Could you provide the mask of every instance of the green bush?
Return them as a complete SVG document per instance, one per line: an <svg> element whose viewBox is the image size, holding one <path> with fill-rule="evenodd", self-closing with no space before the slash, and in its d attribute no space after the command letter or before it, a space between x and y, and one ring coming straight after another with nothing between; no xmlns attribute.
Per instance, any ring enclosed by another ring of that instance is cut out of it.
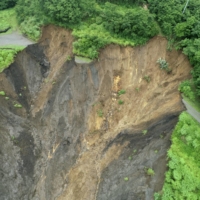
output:
<svg viewBox="0 0 200 200"><path fill-rule="evenodd" d="M161 69L164 70L162 69L167 70L168 68L168 64L165 59L159 58L157 61L157 63L159 63Z"/></svg>
<svg viewBox="0 0 200 200"><path fill-rule="evenodd" d="M1 72L7 67L14 61L14 58L18 52L22 50L25 47L15 47L11 48L0 48L0 72Z"/></svg>
<svg viewBox="0 0 200 200"><path fill-rule="evenodd" d="M97 114L99 117L103 117L103 112L100 108L97 112Z"/></svg>
<svg viewBox="0 0 200 200"><path fill-rule="evenodd" d="M180 42L178 48L184 49L183 50L184 54L188 56L192 65L194 66L192 72L193 80L196 91L195 93L200 97L200 59L199 61L200 55L200 50L199 52L200 46L200 38L196 39L185 39Z"/></svg>
<svg viewBox="0 0 200 200"><path fill-rule="evenodd" d="M20 30L26 35L33 40L35 40L35 41L39 39L41 32L41 26L47 24L51 22L51 19L50 19L45 15L43 7L43 2L42 4L41 0L33 0L35 1L29 0L25 0L27 1L22 0L18 0L17 6L16 7L17 19L20 26Z"/></svg>
<svg viewBox="0 0 200 200"><path fill-rule="evenodd" d="M117 6L117 5L109 3L105 3L105 5L103 8L101 16L103 17L103 24L106 29L114 34L116 34L124 38L130 38L134 40L139 44L143 44L150 38L158 33L158 28L154 20L154 17L148 11L144 9L139 7L130 9Z"/></svg>
<svg viewBox="0 0 200 200"><path fill-rule="evenodd" d="M142 131L143 135L146 135L148 131L149 130L144 130Z"/></svg>
<svg viewBox="0 0 200 200"><path fill-rule="evenodd" d="M58 1L46 0L44 6L43 5L44 10L49 17L58 22L60 22L68 24L76 24L80 22L85 18L86 18L91 15L94 11L95 10L91 8L94 6L94 1L90 0L91 1L87 0L60 0Z"/></svg>
<svg viewBox="0 0 200 200"><path fill-rule="evenodd" d="M168 153L169 162L168 163L169 170L167 172L165 178L165 182L162 191L163 195L156 194L157 199L167 200L172 199L170 200L185 199L198 200L200 195L200 159L199 155L200 149L200 124L193 119L190 115L184 112L179 116L179 121L176 126L172 134L172 144Z"/></svg>
<svg viewBox="0 0 200 200"><path fill-rule="evenodd" d="M124 104L124 101L123 100L119 100L118 103L120 105Z"/></svg>
<svg viewBox="0 0 200 200"><path fill-rule="evenodd" d="M153 176L155 174L154 170L152 168L148 168L146 172L148 174L146 175Z"/></svg>
<svg viewBox="0 0 200 200"><path fill-rule="evenodd" d="M0 94L1 96L5 96L6 95L4 91L0 91Z"/></svg>
<svg viewBox="0 0 200 200"><path fill-rule="evenodd" d="M126 90L123 89L119 91L118 94L119 96L126 93Z"/></svg>
<svg viewBox="0 0 200 200"><path fill-rule="evenodd" d="M183 81L179 86L179 91L181 92L187 97L191 100L195 100L195 94L192 89L193 85L192 81L190 80L185 80L187 81Z"/></svg>
<svg viewBox="0 0 200 200"><path fill-rule="evenodd" d="M147 83L148 81L148 84L151 80L151 78L147 75L146 75L143 77L144 81L145 79Z"/></svg>
<svg viewBox="0 0 200 200"><path fill-rule="evenodd" d="M72 33L76 40L73 44L73 53L74 53L81 56L86 57L93 59L98 57L99 53L99 50L109 44L113 43L118 44L123 46L127 46L128 45L132 46L136 45L134 40L122 38L117 35L114 35L107 31L102 24L98 25L94 23L95 24L88 25L83 23L83 24L75 28L74 29Z"/></svg>
<svg viewBox="0 0 200 200"><path fill-rule="evenodd" d="M18 108L22 108L22 105L20 104L14 104L14 107Z"/></svg>
<svg viewBox="0 0 200 200"><path fill-rule="evenodd" d="M41 27L42 23L37 21L37 19L33 17L29 17L27 18L20 24L20 28L21 32L28 36L31 39L36 41L37 40L38 40L41 34Z"/></svg>
<svg viewBox="0 0 200 200"><path fill-rule="evenodd" d="M4 10L0 12L0 30L4 30L10 27L12 31L13 30L16 30L17 28L17 26L16 13L14 8L10 9Z"/></svg>
<svg viewBox="0 0 200 200"><path fill-rule="evenodd" d="M0 10L3 10L9 8L14 7L17 1L18 0L1 0L0 3Z"/></svg>
<svg viewBox="0 0 200 200"><path fill-rule="evenodd" d="M78 29L74 29L73 34L77 40L73 43L73 51L74 53L82 56L91 58L92 59L97 58L99 53L99 49L102 48L109 43L109 41L106 36L108 35L102 30L100 29L103 27L94 24L88 27L83 26Z"/></svg>

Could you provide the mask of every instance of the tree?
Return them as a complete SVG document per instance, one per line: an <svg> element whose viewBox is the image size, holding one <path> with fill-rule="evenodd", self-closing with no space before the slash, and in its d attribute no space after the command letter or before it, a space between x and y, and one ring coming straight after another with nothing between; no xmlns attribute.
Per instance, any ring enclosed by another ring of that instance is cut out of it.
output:
<svg viewBox="0 0 200 200"><path fill-rule="evenodd" d="M44 6L44 10L49 17L58 22L70 24L75 24L80 22L81 20L89 15L94 1L85 0L87 1L79 0L45 0Z"/></svg>
<svg viewBox="0 0 200 200"><path fill-rule="evenodd" d="M1 0L0 3L0 10L2 10L12 7L14 7L17 1L18 0Z"/></svg>

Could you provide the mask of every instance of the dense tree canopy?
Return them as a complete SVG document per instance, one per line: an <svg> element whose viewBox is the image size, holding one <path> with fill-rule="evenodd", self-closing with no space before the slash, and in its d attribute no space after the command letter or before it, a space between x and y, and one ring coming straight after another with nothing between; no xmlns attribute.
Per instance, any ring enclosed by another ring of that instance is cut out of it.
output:
<svg viewBox="0 0 200 200"><path fill-rule="evenodd" d="M45 0L44 3L44 10L48 16L56 21L57 21L70 24L77 23L78 23L86 17L90 15L92 12L92 7L93 1L83 0L58 0L60 1L54 0Z"/></svg>
<svg viewBox="0 0 200 200"><path fill-rule="evenodd" d="M105 28L114 33L119 35L123 37L136 38L145 38L143 39L149 38L157 34L158 32L154 18L148 11L143 9L143 8L132 9L128 9L122 10L118 9L116 5L108 3L106 3L102 13L103 21Z"/></svg>
<svg viewBox="0 0 200 200"><path fill-rule="evenodd" d="M15 5L17 1L18 0L1 0L0 3L0 10L2 10L15 6Z"/></svg>

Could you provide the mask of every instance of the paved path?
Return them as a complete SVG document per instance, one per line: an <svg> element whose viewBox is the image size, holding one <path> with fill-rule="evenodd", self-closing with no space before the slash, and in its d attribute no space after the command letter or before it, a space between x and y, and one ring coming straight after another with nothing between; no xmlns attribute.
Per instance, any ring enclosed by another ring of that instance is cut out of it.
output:
<svg viewBox="0 0 200 200"><path fill-rule="evenodd" d="M192 116L200 123L200 113L193 108L188 102L183 99L182 100L182 101L186 107L187 108L187 112Z"/></svg>
<svg viewBox="0 0 200 200"><path fill-rule="evenodd" d="M0 34L0 48L1 46L10 45L15 45L28 46L29 44L33 44L34 42L28 39L22 35L16 32L12 32L14 33L6 34Z"/></svg>

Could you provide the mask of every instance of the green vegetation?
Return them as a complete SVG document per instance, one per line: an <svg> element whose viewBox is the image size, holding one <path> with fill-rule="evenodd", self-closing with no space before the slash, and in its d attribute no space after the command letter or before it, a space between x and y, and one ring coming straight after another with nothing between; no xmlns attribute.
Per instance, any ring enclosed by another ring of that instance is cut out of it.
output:
<svg viewBox="0 0 200 200"><path fill-rule="evenodd" d="M120 105L124 104L124 101L123 100L119 100L118 103Z"/></svg>
<svg viewBox="0 0 200 200"><path fill-rule="evenodd" d="M148 84L151 80L151 78L147 75L146 74L143 78Z"/></svg>
<svg viewBox="0 0 200 200"><path fill-rule="evenodd" d="M9 97L5 97L6 100L9 100Z"/></svg>
<svg viewBox="0 0 200 200"><path fill-rule="evenodd" d="M33 40L38 40L41 34L41 26L51 22L45 14L43 10L44 3L40 0L25 0L27 1L22 0L18 0L16 8L17 18L21 32L23 33Z"/></svg>
<svg viewBox="0 0 200 200"><path fill-rule="evenodd" d="M132 157L130 156L127 158L130 160L132 160Z"/></svg>
<svg viewBox="0 0 200 200"><path fill-rule="evenodd" d="M180 93L181 92L187 97L191 100L193 100L191 101L195 100L195 94L192 88L194 88L194 85L192 81L191 80L187 80L185 81L184 81L180 84L179 89Z"/></svg>
<svg viewBox="0 0 200 200"><path fill-rule="evenodd" d="M20 104L16 104L18 103L14 104L14 107L18 108L22 108L22 105Z"/></svg>
<svg viewBox="0 0 200 200"><path fill-rule="evenodd" d="M126 93L126 90L123 89L119 91L118 94L119 96Z"/></svg>
<svg viewBox="0 0 200 200"><path fill-rule="evenodd" d="M15 5L17 1L18 0L1 0L0 3L0 10L2 10L13 7L14 5L15 7Z"/></svg>
<svg viewBox="0 0 200 200"><path fill-rule="evenodd" d="M98 3L112 2L113 3L121 5L141 5L146 2L144 1L146 0L97 0Z"/></svg>
<svg viewBox="0 0 200 200"><path fill-rule="evenodd" d="M0 91L0 94L1 96L5 96L6 95L4 91Z"/></svg>
<svg viewBox="0 0 200 200"><path fill-rule="evenodd" d="M161 69L164 70L168 70L168 64L165 59L159 58L157 61L157 63L159 63Z"/></svg>
<svg viewBox="0 0 200 200"><path fill-rule="evenodd" d="M136 90L138 93L140 89L137 87Z"/></svg>
<svg viewBox="0 0 200 200"><path fill-rule="evenodd" d="M152 168L148 168L146 171L147 175L152 176L155 174L154 170Z"/></svg>
<svg viewBox="0 0 200 200"><path fill-rule="evenodd" d="M190 115L184 112L179 116L179 121L174 130L172 136L172 144L170 149L168 152L169 163L168 164L169 169L166 174L165 182L163 187L162 194L156 193L155 195L155 199L167 200L172 199L170 200L185 199L198 200L200 195L200 159L199 155L200 149L200 124L193 119Z"/></svg>
<svg viewBox="0 0 200 200"><path fill-rule="evenodd" d="M109 44L113 43L125 46L129 45L133 46L146 43L150 38L158 33L158 28L154 20L153 16L147 11L139 7L135 8L129 8L122 6L118 6L114 4L108 3L99 5L95 3L95 11L91 19L86 21L82 22L80 26L74 28L73 34L77 40L74 44L74 53L80 55L94 59L98 57L99 49Z"/></svg>
<svg viewBox="0 0 200 200"><path fill-rule="evenodd" d="M195 87L193 81L194 80L185 80L187 81L183 81L179 86L179 91L184 94L182 94L182 95L184 99L185 100L198 111L200 112L200 103L198 95L195 92Z"/></svg>
<svg viewBox="0 0 200 200"><path fill-rule="evenodd" d="M16 8L17 16L22 32L29 36L31 38L35 40L39 38L41 25L51 23L68 28L73 29L73 34L76 39L73 50L75 54L93 59L98 57L99 49L104 47L105 45L113 43L125 46L129 45L133 46L146 43L150 38L158 33L159 28L154 19L154 15L150 14L149 11L138 6L129 7L131 6L117 5L109 2L97 4L95 0L67 0L69 1L64 0L54 1L48 0L43 3L39 0L27 0L25 3L24 0L18 0Z"/></svg>
<svg viewBox="0 0 200 200"><path fill-rule="evenodd" d="M18 25L17 26L16 14L15 9L11 8L13 9L10 9L4 10L0 12L0 30L4 30L10 27L12 31L13 30L16 30Z"/></svg>
<svg viewBox="0 0 200 200"><path fill-rule="evenodd" d="M68 55L66 60L69 61L72 59L70 55Z"/></svg>
<svg viewBox="0 0 200 200"><path fill-rule="evenodd" d="M194 108L198 111L200 112L200 101L198 101L198 97L196 97L194 101L190 99L184 95L183 96L184 100L186 101Z"/></svg>
<svg viewBox="0 0 200 200"><path fill-rule="evenodd" d="M124 181L128 181L130 179L128 177L124 177Z"/></svg>
<svg viewBox="0 0 200 200"><path fill-rule="evenodd" d="M100 108L97 112L97 114L99 117L103 117L103 112Z"/></svg>
<svg viewBox="0 0 200 200"><path fill-rule="evenodd" d="M18 52L24 49L24 47L16 46L10 47L12 46L7 46L9 47L0 47L0 72L1 72L7 67L14 61L14 58Z"/></svg>
<svg viewBox="0 0 200 200"><path fill-rule="evenodd" d="M148 131L149 130L144 130L142 131L143 135L146 135Z"/></svg>

